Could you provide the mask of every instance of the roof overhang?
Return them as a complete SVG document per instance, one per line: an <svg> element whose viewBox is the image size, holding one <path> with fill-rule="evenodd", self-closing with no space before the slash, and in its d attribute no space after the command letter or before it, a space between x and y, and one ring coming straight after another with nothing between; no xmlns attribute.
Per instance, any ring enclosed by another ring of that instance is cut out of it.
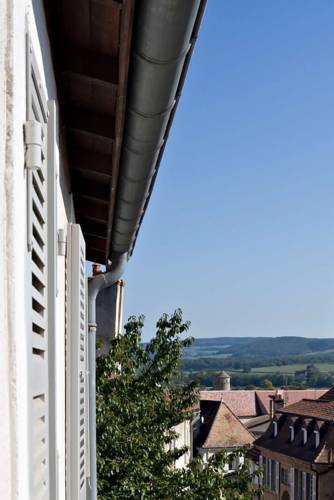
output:
<svg viewBox="0 0 334 500"><path fill-rule="evenodd" d="M76 220L81 225L86 242L87 260L106 263L117 246L113 245L116 205L120 190L119 179L127 106L127 94L131 84L134 61L132 42L136 18L147 19L140 14L149 7L150 1L120 0L44 0L60 102L61 134L66 148ZM149 200L182 87L205 5L205 0L190 0L185 3L195 5L197 13L196 19L174 96L174 103L165 126L162 144L155 158L148 188L139 203L140 209L134 226L130 230L129 242L124 245L126 252L131 253ZM171 9L177 7L180 11L184 10L183 0L178 3L155 0L151 5L158 13L157 2L163 4L163 8ZM121 182L124 191L124 182L130 184L126 188L131 190L131 178ZM122 213L116 220L122 222Z"/></svg>
<svg viewBox="0 0 334 500"><path fill-rule="evenodd" d="M58 90L63 138L66 145L68 162L71 178L71 186L77 222L81 225L86 242L87 259L103 263L107 260L110 241L124 123L134 9L135 0L54 0L45 2L45 6L53 55Z"/></svg>

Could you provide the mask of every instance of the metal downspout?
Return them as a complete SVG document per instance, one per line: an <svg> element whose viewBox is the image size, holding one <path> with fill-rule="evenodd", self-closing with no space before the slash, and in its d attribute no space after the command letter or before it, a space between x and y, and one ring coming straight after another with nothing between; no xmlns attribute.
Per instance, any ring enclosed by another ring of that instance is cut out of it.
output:
<svg viewBox="0 0 334 500"><path fill-rule="evenodd" d="M128 258L128 253L123 253L114 258L113 263L113 267L111 271L97 275L89 279L88 286L88 343L89 387L89 442L90 476L88 482L88 487L87 496L88 500L96 500L97 496L97 482L96 459L96 333L97 329L96 318L96 300L100 291L111 286L120 279L125 269Z"/></svg>

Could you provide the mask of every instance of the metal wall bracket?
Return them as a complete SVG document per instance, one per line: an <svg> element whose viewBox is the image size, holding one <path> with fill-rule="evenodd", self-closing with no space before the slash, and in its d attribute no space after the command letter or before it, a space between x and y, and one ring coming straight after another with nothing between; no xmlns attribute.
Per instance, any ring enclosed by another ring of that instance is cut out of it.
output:
<svg viewBox="0 0 334 500"><path fill-rule="evenodd" d="M25 154L25 167L30 170L37 170L42 168L44 158L43 151L43 128L41 123L35 120L30 120L24 123L24 137L26 149Z"/></svg>

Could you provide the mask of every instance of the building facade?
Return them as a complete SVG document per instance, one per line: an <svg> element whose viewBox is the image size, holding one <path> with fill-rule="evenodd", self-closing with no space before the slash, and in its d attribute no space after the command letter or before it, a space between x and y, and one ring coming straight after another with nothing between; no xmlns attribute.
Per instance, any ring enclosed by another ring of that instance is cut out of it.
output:
<svg viewBox="0 0 334 500"><path fill-rule="evenodd" d="M329 500L333 498L334 486L334 462L333 458L334 438L334 393L332 389L316 400L305 399L281 409L275 416L265 434L256 440L250 456L253 460L254 468L263 467L264 472L262 483L266 490L263 496L265 500L273 499L294 500Z"/></svg>
<svg viewBox="0 0 334 500"><path fill-rule="evenodd" d="M210 401L200 400L200 416L194 429L194 449L195 453L201 456L204 464L207 464L209 459L216 453L220 451L224 451L230 454L238 448L251 445L254 440L253 436L241 422L240 420L223 401ZM226 472L230 472L236 470L244 462L244 457L238 457L232 464L226 464Z"/></svg>
<svg viewBox="0 0 334 500"><path fill-rule="evenodd" d="M266 431L277 408L289 405L299 401L304 398L318 398L326 392L326 389L312 389L298 390L282 389L269 391L265 390L232 390L204 390L200 391L200 400L223 401L227 405L240 420L251 432L255 438L259 437Z"/></svg>

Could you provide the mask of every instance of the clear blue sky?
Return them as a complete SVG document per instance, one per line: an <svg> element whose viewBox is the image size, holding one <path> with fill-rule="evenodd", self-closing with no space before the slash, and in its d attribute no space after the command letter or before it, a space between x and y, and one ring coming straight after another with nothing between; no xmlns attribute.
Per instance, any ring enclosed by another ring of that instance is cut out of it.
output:
<svg viewBox="0 0 334 500"><path fill-rule="evenodd" d="M181 307L192 324L191 332L195 337L266 335L332 336L334 332L334 6L333 0L209 0L183 93L166 149L153 195L125 276L125 315L144 313L146 317L145 340L152 336L155 322L161 313Z"/></svg>

